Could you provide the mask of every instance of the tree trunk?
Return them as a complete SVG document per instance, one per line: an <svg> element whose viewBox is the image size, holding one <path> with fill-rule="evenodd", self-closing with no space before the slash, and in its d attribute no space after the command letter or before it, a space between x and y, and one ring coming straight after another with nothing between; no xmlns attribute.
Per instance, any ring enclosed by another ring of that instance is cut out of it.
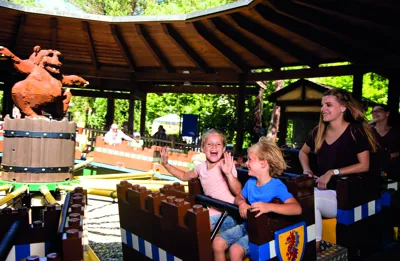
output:
<svg viewBox="0 0 400 261"><path fill-rule="evenodd" d="M267 133L267 137L273 140L274 141L276 140L278 131L279 130L280 110L280 106L278 106L275 104L272 111L271 120L269 126L268 132ZM283 80L276 80L275 83L275 92L276 92L283 88Z"/></svg>
<svg viewBox="0 0 400 261"><path fill-rule="evenodd" d="M256 98L255 113L255 126L253 127L257 127L262 128L262 122L263 104L264 90L266 87L266 85L262 82L257 82L259 86L258 90L258 94Z"/></svg>

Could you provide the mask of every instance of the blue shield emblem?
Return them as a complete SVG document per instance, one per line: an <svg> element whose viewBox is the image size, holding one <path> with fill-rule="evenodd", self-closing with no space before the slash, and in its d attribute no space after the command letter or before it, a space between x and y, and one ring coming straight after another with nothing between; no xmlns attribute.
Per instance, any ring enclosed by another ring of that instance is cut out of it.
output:
<svg viewBox="0 0 400 261"><path fill-rule="evenodd" d="M307 245L307 230L305 222L301 222L282 229L275 232L275 246L277 255L280 261L298 261L302 260L306 243Z"/></svg>

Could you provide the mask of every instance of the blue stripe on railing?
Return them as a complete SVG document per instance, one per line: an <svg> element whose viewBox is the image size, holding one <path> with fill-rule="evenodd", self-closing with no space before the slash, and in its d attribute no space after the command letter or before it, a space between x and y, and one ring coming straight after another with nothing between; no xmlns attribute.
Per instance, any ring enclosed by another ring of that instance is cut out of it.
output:
<svg viewBox="0 0 400 261"><path fill-rule="evenodd" d="M250 259L256 261L260 261L269 260L275 257L276 257L275 245L275 241L271 241L269 242L259 246L249 242L250 252Z"/></svg>
<svg viewBox="0 0 400 261"><path fill-rule="evenodd" d="M48 254L49 252L50 247L50 243L39 242L39 243L26 244L20 245L14 245L10 251L6 259L6 261L17 261L24 260L26 257L34 255L40 256L44 256Z"/></svg>
<svg viewBox="0 0 400 261"><path fill-rule="evenodd" d="M338 209L337 216L337 222L341 224L348 225L349 225L356 222L366 218L380 212L381 210L381 199L377 199L356 207L352 209L348 210L344 210Z"/></svg>
<svg viewBox="0 0 400 261"><path fill-rule="evenodd" d="M139 252L143 255L148 257L150 259L157 261L182 261L180 258L176 257L170 253L169 253L155 245L141 238L122 228L121 229L121 234L122 242L129 246L131 248Z"/></svg>
<svg viewBox="0 0 400 261"><path fill-rule="evenodd" d="M384 206L390 206L391 202L391 194L389 190L387 190L383 192L381 196L381 205Z"/></svg>

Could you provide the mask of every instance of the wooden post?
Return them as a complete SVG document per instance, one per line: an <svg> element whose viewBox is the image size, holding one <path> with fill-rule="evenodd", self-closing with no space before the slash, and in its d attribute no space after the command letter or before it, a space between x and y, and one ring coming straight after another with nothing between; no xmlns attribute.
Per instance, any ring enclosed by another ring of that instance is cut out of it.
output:
<svg viewBox="0 0 400 261"><path fill-rule="evenodd" d="M286 144L287 130L287 117L285 111L286 110L285 106L281 105L280 108L281 111L279 124L278 139L278 146L281 146Z"/></svg>
<svg viewBox="0 0 400 261"><path fill-rule="evenodd" d="M13 85L13 79L11 72L3 71L1 72L0 73L0 78L4 83L3 95L2 104L2 114L4 118L7 114L10 115L12 114L13 103L11 95L11 89Z"/></svg>
<svg viewBox="0 0 400 261"><path fill-rule="evenodd" d="M107 130L113 124L114 118L115 102L114 98L110 97L107 100L107 107L106 122L106 126L105 126Z"/></svg>
<svg viewBox="0 0 400 261"><path fill-rule="evenodd" d="M140 131L141 135L144 135L145 128L146 116L146 107L147 97L147 93L146 95L142 101L141 102L141 108L140 125Z"/></svg>
<svg viewBox="0 0 400 261"><path fill-rule="evenodd" d="M392 112L398 112L399 110L399 96L400 92L399 88L400 82L400 77L395 76L391 76L389 80L388 91L388 106Z"/></svg>
<svg viewBox="0 0 400 261"><path fill-rule="evenodd" d="M132 89L130 93L129 103L128 120L128 132L131 134L133 134L134 128L134 118L135 100L135 89Z"/></svg>
<svg viewBox="0 0 400 261"><path fill-rule="evenodd" d="M362 91L363 79L363 75L362 73L358 73L353 75L353 85L352 92L353 98L354 98L359 101L361 101L362 97Z"/></svg>
<svg viewBox="0 0 400 261"><path fill-rule="evenodd" d="M236 153L238 153L242 151L243 141L243 135L244 117L245 97L246 79L246 75L242 73L239 77L239 88L237 96L237 125L236 148Z"/></svg>

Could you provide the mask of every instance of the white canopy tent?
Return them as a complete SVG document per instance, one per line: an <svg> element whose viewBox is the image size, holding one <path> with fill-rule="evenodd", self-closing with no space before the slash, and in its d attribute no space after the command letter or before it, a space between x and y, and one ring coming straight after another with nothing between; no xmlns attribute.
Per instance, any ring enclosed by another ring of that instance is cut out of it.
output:
<svg viewBox="0 0 400 261"><path fill-rule="evenodd" d="M152 135L154 135L158 130L159 125L163 125L167 135L174 134L179 134L182 121L179 115L175 114L167 114L167 115L154 119L153 123L152 124Z"/></svg>

